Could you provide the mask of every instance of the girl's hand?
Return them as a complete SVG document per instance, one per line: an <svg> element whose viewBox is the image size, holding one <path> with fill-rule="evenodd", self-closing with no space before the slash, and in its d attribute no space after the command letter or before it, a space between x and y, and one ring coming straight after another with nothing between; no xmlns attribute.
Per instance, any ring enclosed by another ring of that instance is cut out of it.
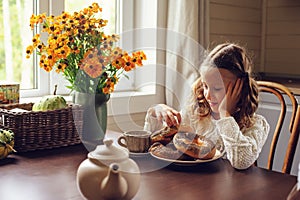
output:
<svg viewBox="0 0 300 200"><path fill-rule="evenodd" d="M160 122L165 122L169 127L174 126L180 127L179 126L179 125L181 122L181 116L179 112L172 108L164 104L159 104L151 108L151 114L152 116L157 118Z"/></svg>
<svg viewBox="0 0 300 200"><path fill-rule="evenodd" d="M240 98L240 96L243 86L243 82L241 78L237 79L235 83L229 82L227 89L226 94L224 98L219 107L219 111L220 115L221 118L231 116L237 109L237 107L236 106Z"/></svg>

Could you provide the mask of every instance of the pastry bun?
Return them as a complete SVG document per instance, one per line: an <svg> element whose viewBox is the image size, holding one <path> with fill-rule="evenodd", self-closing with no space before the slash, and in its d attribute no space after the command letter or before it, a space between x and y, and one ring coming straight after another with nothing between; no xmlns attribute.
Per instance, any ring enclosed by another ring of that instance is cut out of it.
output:
<svg viewBox="0 0 300 200"><path fill-rule="evenodd" d="M152 134L150 138L151 138L151 143L153 144L157 142L159 142L165 145L172 141L174 134L176 134L178 132L178 128L175 126L173 126L169 127L167 126L153 133Z"/></svg>
<svg viewBox="0 0 300 200"><path fill-rule="evenodd" d="M177 159L182 155L182 152L181 152L174 147L174 149L170 144L165 146L159 142L155 142L157 143L152 144L150 148L149 147L149 152L151 152L156 156L163 158L172 159L176 160Z"/></svg>
<svg viewBox="0 0 300 200"><path fill-rule="evenodd" d="M174 135L173 139L173 143L176 148L177 149L183 153L187 154L187 155L196 159L209 159L213 158L216 152L216 148L214 144L211 140L207 139L204 137L195 133L187 132L179 132Z"/></svg>

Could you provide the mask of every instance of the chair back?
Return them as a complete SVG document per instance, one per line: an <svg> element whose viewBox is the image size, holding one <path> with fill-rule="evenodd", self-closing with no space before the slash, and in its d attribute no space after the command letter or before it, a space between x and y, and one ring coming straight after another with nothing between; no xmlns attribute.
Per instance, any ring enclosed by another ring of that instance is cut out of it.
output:
<svg viewBox="0 0 300 200"><path fill-rule="evenodd" d="M289 128L288 132L290 133L289 142L287 147L285 156L282 168L282 173L290 173L297 145L299 134L299 119L300 111L297 100L292 92L285 86L281 84L273 82L267 81L257 81L258 86L260 92L266 92L274 94L278 99L280 103L280 111L275 129L271 143L269 154L268 158L267 169L271 170L273 169L273 165L275 153L278 141L282 128L286 114L287 107L287 103L284 97L288 97L290 100L292 108L291 118L289 124ZM284 134L288 131L283 131Z"/></svg>
<svg viewBox="0 0 300 200"><path fill-rule="evenodd" d="M293 161L296 150L297 144L299 138L300 130L300 105L298 105L294 120L294 124L292 127L291 135L290 136L288 145L285 157L284 164L282 170L285 173L290 173L292 166Z"/></svg>

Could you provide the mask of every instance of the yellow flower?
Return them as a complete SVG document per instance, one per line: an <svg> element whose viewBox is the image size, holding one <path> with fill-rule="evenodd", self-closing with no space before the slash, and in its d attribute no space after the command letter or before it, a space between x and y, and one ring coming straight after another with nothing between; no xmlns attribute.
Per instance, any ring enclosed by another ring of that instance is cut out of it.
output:
<svg viewBox="0 0 300 200"><path fill-rule="evenodd" d="M26 55L27 53L26 58L30 58L30 54L32 54L34 49L35 48L31 45L29 45L26 49Z"/></svg>
<svg viewBox="0 0 300 200"><path fill-rule="evenodd" d="M133 54L133 58L135 59L134 63L135 61L136 65L141 66L143 65L142 61L147 59L146 56L143 51L137 51L139 52L134 52Z"/></svg>
<svg viewBox="0 0 300 200"><path fill-rule="evenodd" d="M136 65L141 66L143 65L142 61L147 59L143 51L133 52L131 56L125 51L115 45L119 38L118 34L107 35L103 32L103 28L109 21L99 18L95 18L96 13L102 12L102 9L96 2L91 5L78 12L72 14L65 12L57 16L48 16L44 13L39 15L32 15L30 19L30 25L31 29L38 25L42 25L41 30L41 34L48 34L46 45L41 39L41 35L37 34L33 37L32 42L26 49L26 56L28 59L35 49L37 54L41 56L39 66L48 72L54 70L58 73L62 73L70 83L69 88L76 91L89 93L91 92L108 94L112 93L121 75L127 71L134 69Z"/></svg>
<svg viewBox="0 0 300 200"><path fill-rule="evenodd" d="M115 82L117 82L117 78L114 82L111 78L108 78L106 81L105 85L103 89L103 93L108 94L114 91Z"/></svg>
<svg viewBox="0 0 300 200"><path fill-rule="evenodd" d="M124 55L125 63L124 67L123 67L125 71L130 71L135 68L135 63L133 62L134 58L133 60L129 55L126 55L125 57Z"/></svg>

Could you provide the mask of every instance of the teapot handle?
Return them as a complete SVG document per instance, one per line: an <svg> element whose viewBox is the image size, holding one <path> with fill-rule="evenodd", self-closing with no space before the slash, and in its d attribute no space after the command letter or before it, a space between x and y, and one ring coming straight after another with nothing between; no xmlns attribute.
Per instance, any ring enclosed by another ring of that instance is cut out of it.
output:
<svg viewBox="0 0 300 200"><path fill-rule="evenodd" d="M126 143L126 138L124 136L120 136L118 139L118 144L123 147L127 148L127 144L124 143L124 140Z"/></svg>

